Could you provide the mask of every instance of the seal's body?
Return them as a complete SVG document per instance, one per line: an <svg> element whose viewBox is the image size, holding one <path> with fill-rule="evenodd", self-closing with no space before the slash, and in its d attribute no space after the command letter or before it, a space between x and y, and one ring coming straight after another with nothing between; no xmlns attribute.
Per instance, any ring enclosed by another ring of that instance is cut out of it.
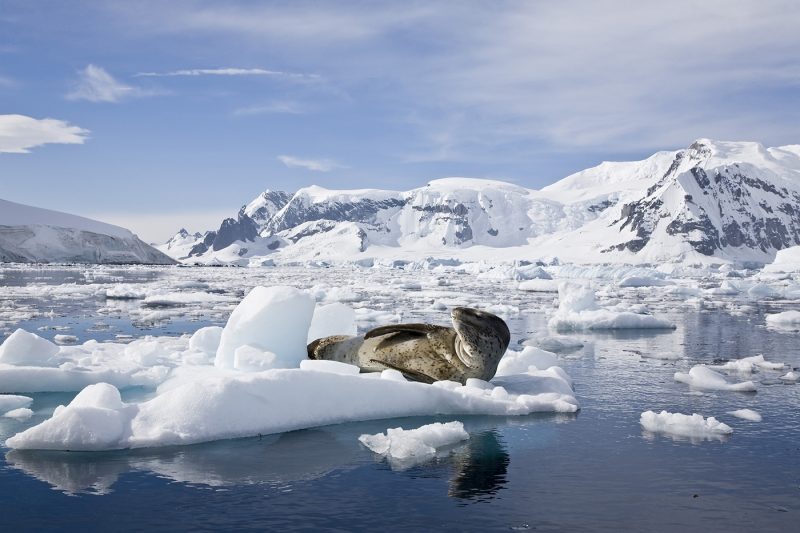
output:
<svg viewBox="0 0 800 533"><path fill-rule="evenodd" d="M395 369L403 373L407 378L428 383L443 380L449 380L465 383L468 378L491 379L510 342L510 333L504 321L493 314L470 308L458 307L451 312L454 328L425 324L401 324L378 327L368 332L362 337L336 336L319 339L308 345L308 357L312 359L337 361L358 366L364 372L375 372L387 369Z"/></svg>

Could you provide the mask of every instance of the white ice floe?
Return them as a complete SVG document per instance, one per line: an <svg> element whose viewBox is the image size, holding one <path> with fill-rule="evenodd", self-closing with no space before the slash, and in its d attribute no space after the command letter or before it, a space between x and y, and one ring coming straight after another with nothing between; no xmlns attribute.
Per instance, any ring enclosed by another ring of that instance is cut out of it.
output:
<svg viewBox="0 0 800 533"><path fill-rule="evenodd" d="M761 414L756 411L749 409L738 409L740 410L731 411L727 414L729 414L736 417L742 419L755 422L761 422L762 418Z"/></svg>
<svg viewBox="0 0 800 533"><path fill-rule="evenodd" d="M11 336L1 348L15 363L7 364L4 357L0 362L0 392L59 392L79 391L88 385L100 382L108 382L119 388L138 387L154 388L166 379L173 368L186 364L208 364L210 359L208 355L188 349L189 337L153 337L147 336L129 343L98 342L91 340L79 345L63 346L59 347L33 334L20 330L10 344ZM46 358L41 357L43 349L55 354Z"/></svg>
<svg viewBox="0 0 800 533"><path fill-rule="evenodd" d="M198 329L191 337L189 341L189 348L210 355L215 355L218 349L221 339L223 328L218 326L209 326Z"/></svg>
<svg viewBox="0 0 800 533"><path fill-rule="evenodd" d="M709 368L720 370L742 373L752 373L758 370L783 370L787 366L783 363L777 363L766 361L763 355L757 355L728 361L722 364L716 365L709 365Z"/></svg>
<svg viewBox="0 0 800 533"><path fill-rule="evenodd" d="M705 418L699 414L688 415L677 413L671 413L664 410L659 413L652 411L646 411L641 414L640 423L645 430L654 433L664 433L691 438L718 438L732 433L734 429L712 417Z"/></svg>
<svg viewBox="0 0 800 533"><path fill-rule="evenodd" d="M399 460L423 460L434 456L437 449L469 439L469 435L460 421L428 424L415 429L406 430L401 427L387 429L386 433L380 433L372 435L363 433L358 440L373 452Z"/></svg>
<svg viewBox="0 0 800 533"><path fill-rule="evenodd" d="M313 366L307 369L276 369L254 373L233 372L209 367L198 367L199 374L188 372L176 382L166 382L156 397L141 403L121 404L111 392L112 386L103 384L101 396L88 387L69 405L56 410L52 418L7 440L6 445L12 448L90 450L131 448L194 443L222 439L281 432L344 422L422 415L523 415L535 412L575 412L579 408L568 377L560 367L495 378L487 388L468 386L446 381L430 385L401 380L389 373L348 375ZM102 401L75 401L102 397Z"/></svg>
<svg viewBox="0 0 800 533"><path fill-rule="evenodd" d="M9 365L22 366L27 365L50 366L54 363L53 358L59 351L59 347L47 340L21 329L18 329L6 339L0 347L0 365Z"/></svg>
<svg viewBox="0 0 800 533"><path fill-rule="evenodd" d="M78 337L73 335L61 334L56 334L54 337L54 341L58 344L62 345L65 344L74 344L78 342Z"/></svg>
<svg viewBox="0 0 800 533"><path fill-rule="evenodd" d="M279 286L269 287L257 286L252 289L231 314L221 336L219 347L216 354L215 365L220 368L235 368L235 352L238 347L248 345L265 352L270 352L276 355L271 368L286 368L297 367L302 359L306 358L307 335L315 307L314 297L293 287Z"/></svg>
<svg viewBox="0 0 800 533"><path fill-rule="evenodd" d="M628 306L628 311L619 305L614 308L600 307L596 301L594 292L590 287L568 282L562 282L559 286L559 307L549 321L549 327L559 330L635 329L674 329L674 325L663 319L642 312L645 308L641 306Z"/></svg>
<svg viewBox="0 0 800 533"><path fill-rule="evenodd" d="M663 276L659 277L655 276L631 275L633 276L628 276L620 280L617 284L620 287L640 287L663 286L669 285L671 283L663 279Z"/></svg>
<svg viewBox="0 0 800 533"><path fill-rule="evenodd" d="M518 290L529 292L558 292L558 282L550 279L533 279L529 280L523 281L518 284Z"/></svg>
<svg viewBox="0 0 800 533"><path fill-rule="evenodd" d="M766 321L767 325L776 326L800 326L800 311L794 310L790 310L774 314L770 314L766 315Z"/></svg>
<svg viewBox="0 0 800 533"><path fill-rule="evenodd" d="M555 354L535 347L527 346L520 352L508 351L501 360L496 373L497 376L501 376L524 373L530 369L537 370L545 370L551 367L558 366L558 359Z"/></svg>
<svg viewBox="0 0 800 533"><path fill-rule="evenodd" d="M4 394L0 394L0 414L20 408L28 407L32 403L33 399L27 396Z"/></svg>
<svg viewBox="0 0 800 533"><path fill-rule="evenodd" d="M689 385L694 388L700 389L713 390L750 392L757 391L754 381L747 381L736 383L731 383L727 381L724 375L711 369L705 365L696 365L690 369L688 373L677 372L673 375L675 380Z"/></svg>
<svg viewBox="0 0 800 533"><path fill-rule="evenodd" d="M140 285L126 284L119 284L109 288L105 292L106 299L120 299L124 300L133 299L143 299L147 296L147 292L144 286Z"/></svg>
<svg viewBox="0 0 800 533"><path fill-rule="evenodd" d="M797 382L800 378L800 372L799 372L792 370L781 376L778 378L786 382Z"/></svg>
<svg viewBox="0 0 800 533"><path fill-rule="evenodd" d="M29 419L33 415L33 411L28 408L20 408L9 411L2 415L5 418L10 418L22 421Z"/></svg>

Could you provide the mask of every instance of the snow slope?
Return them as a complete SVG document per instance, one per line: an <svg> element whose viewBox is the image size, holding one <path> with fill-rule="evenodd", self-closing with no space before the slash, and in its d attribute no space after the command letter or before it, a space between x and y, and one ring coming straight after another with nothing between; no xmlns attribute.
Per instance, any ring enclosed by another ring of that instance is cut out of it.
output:
<svg viewBox="0 0 800 533"><path fill-rule="evenodd" d="M168 264L174 262L171 258L143 242L127 229L78 216L56 211L29 206L0 199L0 261L27 262L133 263Z"/></svg>
<svg viewBox="0 0 800 533"><path fill-rule="evenodd" d="M650 263L673 262L712 263L770 263L779 250L800 244L800 145L768 148L753 142L720 142L701 138L683 150L659 152L640 162L605 162L537 191L508 183L484 179L452 178L433 180L423 187L403 192L368 189L334 191L315 186L303 188L292 195L268 190L241 209L236 219L226 219L218 230L191 237L180 247L161 246L162 251L190 263L261 264L266 256L278 261L349 261L373 258L420 259L429 256L454 257L466 260L508 260L553 257L576 263Z"/></svg>

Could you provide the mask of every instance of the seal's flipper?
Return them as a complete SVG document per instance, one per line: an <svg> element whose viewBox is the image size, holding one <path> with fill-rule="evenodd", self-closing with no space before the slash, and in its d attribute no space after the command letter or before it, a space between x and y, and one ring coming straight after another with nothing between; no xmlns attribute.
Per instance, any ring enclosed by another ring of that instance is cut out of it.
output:
<svg viewBox="0 0 800 533"><path fill-rule="evenodd" d="M375 347L374 350L376 352L390 347L396 344L411 341L416 341L427 336L425 333L408 331L396 331L396 332L384 334L383 337Z"/></svg>
<svg viewBox="0 0 800 533"><path fill-rule="evenodd" d="M412 381L420 382L428 384L433 384L436 380L427 375L417 371L411 370L396 366L381 360L374 359L370 359L370 362L378 363L392 369L399 371L403 376Z"/></svg>
<svg viewBox="0 0 800 533"><path fill-rule="evenodd" d="M415 333L421 336L443 329L449 329L443 327L430 324L416 323L410 324L399 324L383 326L375 328L367 332L364 336L364 340L371 338L391 333L405 332L408 333Z"/></svg>

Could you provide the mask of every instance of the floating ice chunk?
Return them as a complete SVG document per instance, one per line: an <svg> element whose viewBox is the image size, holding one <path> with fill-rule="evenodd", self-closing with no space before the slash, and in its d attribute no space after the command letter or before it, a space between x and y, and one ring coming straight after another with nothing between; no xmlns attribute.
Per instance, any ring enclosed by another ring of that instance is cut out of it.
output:
<svg viewBox="0 0 800 533"><path fill-rule="evenodd" d="M162 307L181 306L196 303L211 303L229 301L230 297L219 294L201 291L197 292L179 292L157 293L147 295L141 304L148 307Z"/></svg>
<svg viewBox="0 0 800 533"><path fill-rule="evenodd" d="M768 284L764 283L757 283L748 289L747 293L750 297L758 299L761 298L782 298L782 291Z"/></svg>
<svg viewBox="0 0 800 533"><path fill-rule="evenodd" d="M117 401L82 402L80 397L97 398L97 393L81 393L69 406L57 409L52 418L7 440L7 447L25 449L99 450L187 444L223 439L282 432L345 422L421 415L524 415L536 412L574 412L579 409L568 376L560 367L495 378L490 390L466 387L454 382L438 382L432 385L392 379L391 373L347 375L299 369L276 369L255 373L239 373L208 367L209 371L189 373L184 380L159 389L158 395L145 402L127 405Z"/></svg>
<svg viewBox="0 0 800 533"><path fill-rule="evenodd" d="M357 366L335 361L319 360L304 360L300 362L300 368L303 370L307 370L332 373L342 375L358 375L361 369Z"/></svg>
<svg viewBox="0 0 800 533"><path fill-rule="evenodd" d="M356 323L356 313L352 308L344 304L338 303L334 303L328 305L316 306L307 337L307 343L320 338L335 335L344 335L355 336L357 332Z"/></svg>
<svg viewBox="0 0 800 533"><path fill-rule="evenodd" d="M41 443L40 449L63 449L85 451L107 449L118 444L129 430L130 421L135 410L122 403L118 390L110 384L101 383L88 386L76 396L68 406L58 406L51 418L7 440L5 445L13 447L29 438ZM53 446L45 443L68 443L66 447Z"/></svg>
<svg viewBox="0 0 800 533"><path fill-rule="evenodd" d="M11 410L30 406L33 400L32 398L25 396L18 395L0 394L0 413L4 413Z"/></svg>
<svg viewBox="0 0 800 533"><path fill-rule="evenodd" d="M772 370L783 370L787 366L783 363L774 363L765 360L763 355L757 355L728 361L722 364L708 366L711 368L742 373L754 373L757 369Z"/></svg>
<svg viewBox="0 0 800 533"><path fill-rule="evenodd" d="M733 433L732 428L713 417L705 418L699 414L688 415L677 413L671 413L664 410L659 413L648 411L641 413L640 423L645 430L655 433L663 433L692 438L716 438Z"/></svg>
<svg viewBox="0 0 800 533"><path fill-rule="evenodd" d="M142 287L129 284L119 284L105 290L105 295L107 299L142 299L146 297L146 292Z"/></svg>
<svg viewBox="0 0 800 533"><path fill-rule="evenodd" d="M19 408L6 412L2 417L15 419L21 421L29 419L33 415L33 411L28 408Z"/></svg>
<svg viewBox="0 0 800 533"><path fill-rule="evenodd" d="M636 329L675 329L674 325L667 321L648 314L639 313L645 308L631 306L628 311L622 310L620 306L614 309L600 307L595 300L594 292L589 287L563 281L559 286L559 306L556 312L549 321L549 326L557 330Z"/></svg>
<svg viewBox="0 0 800 533"><path fill-rule="evenodd" d="M223 328L218 326L209 326L198 329L192 336L189 341L189 348L193 350L202 352L209 355L213 355L217 352L220 342Z"/></svg>
<svg viewBox="0 0 800 533"><path fill-rule="evenodd" d="M762 416L756 411L749 409L738 409L740 410L731 411L727 414L729 414L736 417L742 419L755 422L762 422Z"/></svg>
<svg viewBox="0 0 800 533"><path fill-rule="evenodd" d="M531 369L545 370L553 366L558 366L558 360L555 354L535 347L527 346L519 352L508 350L499 363L495 376L503 376L524 373Z"/></svg>
<svg viewBox="0 0 800 533"><path fill-rule="evenodd" d="M751 392L756 391L756 386L754 382L748 381L737 383L730 383L726 380L725 376L711 369L705 365L696 365L690 369L688 373L676 372L673 377L677 381L685 383L695 388L709 390L721 390L747 392Z"/></svg>
<svg viewBox="0 0 800 533"><path fill-rule="evenodd" d="M616 284L620 287L637 287L660 286L665 286L671 283L659 277L654 276L632 275L623 278Z"/></svg>
<svg viewBox="0 0 800 533"><path fill-rule="evenodd" d="M558 282L550 279L532 279L530 280L523 281L518 284L518 288L520 291L533 292L558 292Z"/></svg>
<svg viewBox="0 0 800 533"><path fill-rule="evenodd" d="M766 315L766 321L767 325L780 326L795 326L800 325L800 311L794 310L790 310L774 314L770 314Z"/></svg>
<svg viewBox="0 0 800 533"><path fill-rule="evenodd" d="M779 379L780 379L787 382L795 382L799 380L800 380L800 372L795 371L793 370L779 377Z"/></svg>
<svg viewBox="0 0 800 533"><path fill-rule="evenodd" d="M7 338L0 347L0 363L4 363L9 365L26 366L51 366L55 363L52 359L59 351L59 347L51 342L36 335L19 328Z"/></svg>
<svg viewBox="0 0 800 533"><path fill-rule="evenodd" d="M409 459L426 459L434 456L437 448L455 444L462 441L469 439L469 434L464 430L463 423L456 421L452 422L428 424L412 430L405 430L401 427L387 429L386 433L380 433L372 435L364 434L359 437L359 441L373 452L400 460Z"/></svg>
<svg viewBox="0 0 800 533"><path fill-rule="evenodd" d="M313 297L292 287L280 286L270 287L256 286L250 292L232 312L222 333L219 347L216 354L215 365L221 368L234 368L235 348L248 344L256 348L274 353L276 357L274 364L275 368L297 367L300 361L306 358L307 336L314 310L315 303Z"/></svg>
<svg viewBox="0 0 800 533"><path fill-rule="evenodd" d="M54 336L54 341L58 344L74 344L78 342L78 337L73 335L58 334Z"/></svg>

